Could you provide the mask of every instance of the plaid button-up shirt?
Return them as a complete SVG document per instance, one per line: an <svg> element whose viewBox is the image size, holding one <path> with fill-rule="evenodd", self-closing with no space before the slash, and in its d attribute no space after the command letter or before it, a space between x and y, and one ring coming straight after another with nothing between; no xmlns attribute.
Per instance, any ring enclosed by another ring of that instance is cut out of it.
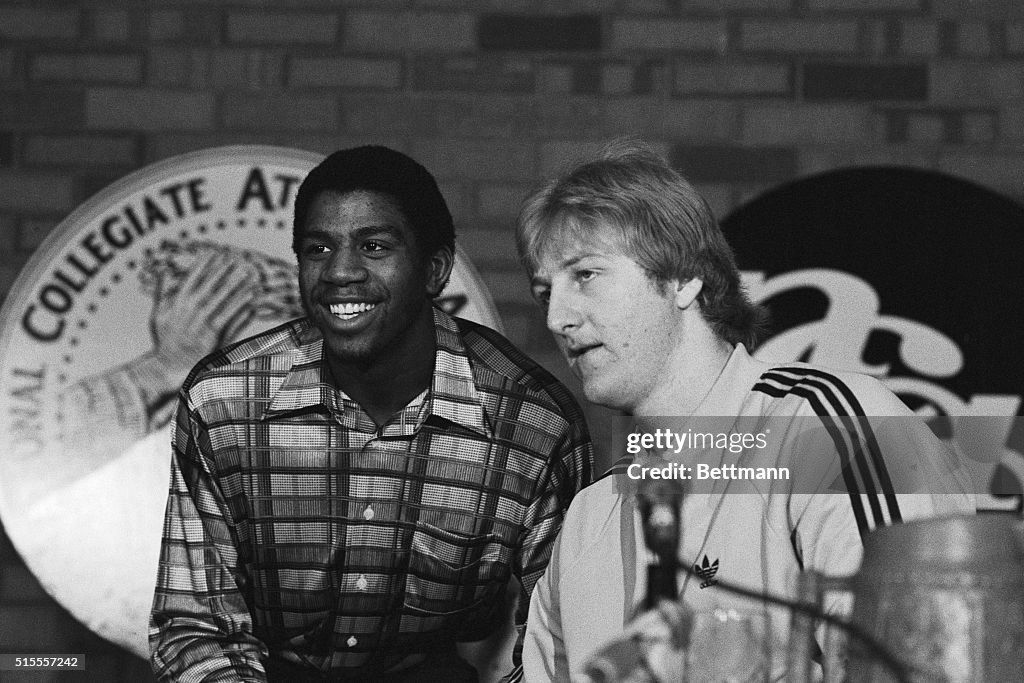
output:
<svg viewBox="0 0 1024 683"><path fill-rule="evenodd" d="M521 635L531 591L544 569L569 500L592 478L592 448L580 408L565 387L494 332L435 310L436 354L432 386L381 427L329 382L320 332L306 319L292 322L212 355L194 369L181 390L174 434L171 480L150 633L154 667L164 680L263 680L261 660L270 655L321 671L357 669L368 674L404 664L409 656L451 646L455 641L479 639L494 625L507 581L514 574L522 584L517 621Z"/></svg>

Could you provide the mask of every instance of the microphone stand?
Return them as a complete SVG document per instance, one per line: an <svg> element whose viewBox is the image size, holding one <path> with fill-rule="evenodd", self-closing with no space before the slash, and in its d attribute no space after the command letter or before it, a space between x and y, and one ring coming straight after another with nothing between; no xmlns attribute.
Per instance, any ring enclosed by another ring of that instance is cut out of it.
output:
<svg viewBox="0 0 1024 683"><path fill-rule="evenodd" d="M653 556L647 567L647 589L643 606L645 610L655 609L661 600L679 601L679 594L677 582L681 503L683 491L678 482L662 480L643 480L637 495L642 520L645 545ZM593 683L615 683L629 678L635 670L646 669L648 665L640 645L634 640L616 641L598 651L587 664L586 670L587 680Z"/></svg>

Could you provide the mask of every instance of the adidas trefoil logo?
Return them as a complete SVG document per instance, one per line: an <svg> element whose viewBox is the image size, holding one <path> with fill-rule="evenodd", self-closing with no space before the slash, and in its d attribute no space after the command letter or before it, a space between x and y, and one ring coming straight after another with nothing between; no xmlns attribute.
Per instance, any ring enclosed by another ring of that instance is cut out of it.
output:
<svg viewBox="0 0 1024 683"><path fill-rule="evenodd" d="M702 562L694 563L693 570L702 581L699 587L703 589L717 584L718 582L713 578L719 569L719 561L717 558L712 564L706 554L705 555Z"/></svg>

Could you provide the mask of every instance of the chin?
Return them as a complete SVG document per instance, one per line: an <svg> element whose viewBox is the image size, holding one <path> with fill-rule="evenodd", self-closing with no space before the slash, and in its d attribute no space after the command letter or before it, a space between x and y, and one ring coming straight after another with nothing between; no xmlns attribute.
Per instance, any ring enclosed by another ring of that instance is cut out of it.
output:
<svg viewBox="0 0 1024 683"><path fill-rule="evenodd" d="M624 391L628 386L624 380L614 381L609 380L599 385L593 382L584 384L582 388L584 397L590 402L609 409L631 414L636 404L632 401L634 397Z"/></svg>
<svg viewBox="0 0 1024 683"><path fill-rule="evenodd" d="M349 364L354 363L368 363L372 361L380 355L380 351L374 343L362 344L352 344L350 343L339 346L326 343L325 348L332 359L340 362Z"/></svg>
<svg viewBox="0 0 1024 683"><path fill-rule="evenodd" d="M591 402L599 405L611 408L615 408L617 403L614 391L606 387L597 386L593 384L583 384L583 393L586 399Z"/></svg>

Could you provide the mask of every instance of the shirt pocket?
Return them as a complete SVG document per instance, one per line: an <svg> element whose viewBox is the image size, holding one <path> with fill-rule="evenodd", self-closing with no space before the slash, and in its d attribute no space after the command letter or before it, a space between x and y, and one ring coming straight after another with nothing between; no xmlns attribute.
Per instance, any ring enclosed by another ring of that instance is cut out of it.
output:
<svg viewBox="0 0 1024 683"><path fill-rule="evenodd" d="M469 535L451 531L420 521L416 523L411 543L405 595L405 612L425 617L461 614L479 607L496 593L507 577L508 569L501 561L501 547L499 534Z"/></svg>

